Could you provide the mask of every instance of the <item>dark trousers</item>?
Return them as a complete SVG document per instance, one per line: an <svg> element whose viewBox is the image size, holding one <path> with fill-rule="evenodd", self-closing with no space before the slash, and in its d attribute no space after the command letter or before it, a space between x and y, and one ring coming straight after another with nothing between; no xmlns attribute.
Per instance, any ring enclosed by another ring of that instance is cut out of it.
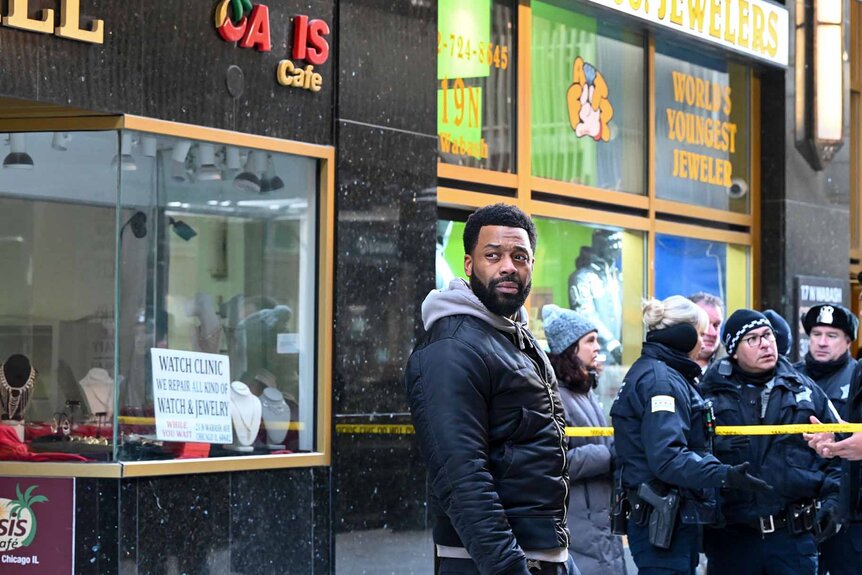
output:
<svg viewBox="0 0 862 575"><path fill-rule="evenodd" d="M438 559L439 563L439 569L436 575L481 575L474 562L470 559L458 559L442 557ZM560 575L581 575L570 555L567 563L560 566Z"/></svg>
<svg viewBox="0 0 862 575"><path fill-rule="evenodd" d="M699 538L700 530L699 526L682 524L677 525L673 535L670 549L661 549L652 545L649 541L648 526L640 527L630 521L627 530L629 547L638 570L638 575L694 575L699 559Z"/></svg>
<svg viewBox="0 0 862 575"><path fill-rule="evenodd" d="M786 528L765 535L755 528L729 526L722 529L706 529L704 537L704 548L708 561L707 574L713 575L817 575L817 547L811 534L807 532L793 536Z"/></svg>
<svg viewBox="0 0 862 575"><path fill-rule="evenodd" d="M820 575L862 575L862 523L845 524L839 532L820 545L820 562L819 571Z"/></svg>

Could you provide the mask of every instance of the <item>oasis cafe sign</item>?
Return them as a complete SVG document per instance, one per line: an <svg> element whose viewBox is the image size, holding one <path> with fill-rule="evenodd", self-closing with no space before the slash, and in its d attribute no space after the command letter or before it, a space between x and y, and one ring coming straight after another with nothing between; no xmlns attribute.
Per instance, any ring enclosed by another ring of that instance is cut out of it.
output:
<svg viewBox="0 0 862 575"><path fill-rule="evenodd" d="M321 90L323 80L322 75L313 68L323 64L328 60L330 47L325 37L331 32L328 23L319 19L310 19L305 15L294 16L292 58L279 61L276 71L276 79L280 85L316 92ZM272 48L269 14L269 7L263 4L251 4L250 0L221 0L217 5L215 12L215 26L221 38L226 42L235 43L241 48L253 48L260 52L269 52ZM305 66L299 65L294 61L305 61Z"/></svg>
<svg viewBox="0 0 862 575"><path fill-rule="evenodd" d="M788 12L785 8L764 0L589 0L594 3L607 7L735 51L781 66L788 66L789 19Z"/></svg>

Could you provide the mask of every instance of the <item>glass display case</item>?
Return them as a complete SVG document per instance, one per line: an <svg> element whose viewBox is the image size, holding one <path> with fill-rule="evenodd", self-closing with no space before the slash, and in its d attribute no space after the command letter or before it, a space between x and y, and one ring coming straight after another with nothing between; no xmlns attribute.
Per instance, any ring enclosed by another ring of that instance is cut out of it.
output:
<svg viewBox="0 0 862 575"><path fill-rule="evenodd" d="M332 149L125 116L113 128L8 133L0 183L0 261L7 272L0 275L0 409L2 413L0 462L101 464L105 475L124 475L190 472L182 463L195 463L195 471L328 463L331 307Z"/></svg>

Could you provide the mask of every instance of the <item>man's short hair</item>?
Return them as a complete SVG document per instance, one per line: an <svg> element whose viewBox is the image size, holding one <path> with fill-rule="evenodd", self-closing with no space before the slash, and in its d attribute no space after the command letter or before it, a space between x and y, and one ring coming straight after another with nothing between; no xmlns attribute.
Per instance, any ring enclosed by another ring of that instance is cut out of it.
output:
<svg viewBox="0 0 862 575"><path fill-rule="evenodd" d="M463 239L465 254L471 254L477 244L481 228L485 226L500 226L524 229L527 233L532 251L536 250L536 230L531 218L517 207L512 205L499 203L480 208L470 215L467 220L463 235Z"/></svg>
<svg viewBox="0 0 862 575"><path fill-rule="evenodd" d="M721 298L711 293L701 291L687 297L688 299L697 304L703 304L715 307L723 312L719 315L723 315L726 310L724 303Z"/></svg>

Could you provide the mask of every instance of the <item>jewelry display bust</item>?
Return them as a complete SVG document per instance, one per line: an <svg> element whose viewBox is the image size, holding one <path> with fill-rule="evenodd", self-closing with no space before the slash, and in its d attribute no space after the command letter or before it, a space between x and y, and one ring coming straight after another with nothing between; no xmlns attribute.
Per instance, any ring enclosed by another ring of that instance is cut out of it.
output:
<svg viewBox="0 0 862 575"><path fill-rule="evenodd" d="M114 381L106 370L102 368L93 368L78 382L81 388L90 413L94 415L99 414L105 414L106 419L110 417L113 413L114 405Z"/></svg>
<svg viewBox="0 0 862 575"><path fill-rule="evenodd" d="M231 416L234 435L234 443L226 448L236 451L247 452L253 451L253 445L260 429L262 413L261 402L250 390L247 385L239 381L233 381L231 385L230 397L231 401Z"/></svg>
<svg viewBox="0 0 862 575"><path fill-rule="evenodd" d="M267 448L273 450L278 450L285 449L284 441L287 434L291 416L290 408L286 402L282 393L274 388L268 387L264 389L260 399L262 406L262 416L266 432Z"/></svg>
<svg viewBox="0 0 862 575"><path fill-rule="evenodd" d="M0 411L4 420L23 420L23 415L28 408L37 376L37 372L25 355L15 354L7 359L5 363L0 364Z"/></svg>

